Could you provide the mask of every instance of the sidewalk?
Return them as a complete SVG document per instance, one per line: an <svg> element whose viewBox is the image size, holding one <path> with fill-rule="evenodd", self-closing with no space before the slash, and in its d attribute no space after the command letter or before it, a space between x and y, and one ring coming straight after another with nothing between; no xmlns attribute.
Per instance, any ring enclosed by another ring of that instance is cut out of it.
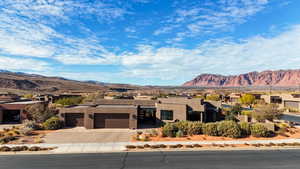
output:
<svg viewBox="0 0 300 169"><path fill-rule="evenodd" d="M212 145L210 144L222 145L226 144L228 145L249 144L267 144L272 143L276 144L285 143L300 143L300 139L284 139L280 140L259 140L243 141L237 140L239 141L194 141L186 142L188 141L160 142L123 142L101 143L81 143L59 144L33 144L11 145L13 144L1 145L3 146L7 146L11 147L16 146L25 146L32 147L30 146L51 147L58 147L55 149L50 151L49 153L58 153L56 154L65 153L91 153L112 152L121 152L126 150L126 145L143 145L147 144L152 145L157 145L161 144L168 145L177 145L175 144L190 145L196 144L205 145Z"/></svg>

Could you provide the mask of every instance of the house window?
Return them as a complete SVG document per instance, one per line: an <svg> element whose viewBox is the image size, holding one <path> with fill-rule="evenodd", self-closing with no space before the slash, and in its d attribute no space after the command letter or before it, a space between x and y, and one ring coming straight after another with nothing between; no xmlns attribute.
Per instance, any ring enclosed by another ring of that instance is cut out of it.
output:
<svg viewBox="0 0 300 169"><path fill-rule="evenodd" d="M161 120L173 120L173 111L171 110L161 110Z"/></svg>

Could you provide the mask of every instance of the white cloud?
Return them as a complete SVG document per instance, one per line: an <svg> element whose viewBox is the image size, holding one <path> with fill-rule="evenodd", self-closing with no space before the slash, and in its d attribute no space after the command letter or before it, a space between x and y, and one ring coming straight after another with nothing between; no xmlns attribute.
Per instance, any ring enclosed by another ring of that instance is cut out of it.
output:
<svg viewBox="0 0 300 169"><path fill-rule="evenodd" d="M41 61L30 59L23 59L8 57L4 56L0 56L0 68L6 70L12 70L17 71L22 70L39 71L43 71L50 70L48 63Z"/></svg>
<svg viewBox="0 0 300 169"><path fill-rule="evenodd" d="M108 64L117 62L116 56L103 47L100 40L89 32L85 31L88 36L86 37L75 37L58 32L51 23L66 22L74 15L79 15L92 14L104 20L108 19L109 20L121 17L125 14L125 10L103 2L101 1L96 1L92 4L81 3L86 1L70 1L54 0L50 1L38 0L19 0L15 1L9 0L0 2L0 54L19 56L46 58L54 59L65 64Z"/></svg>
<svg viewBox="0 0 300 169"><path fill-rule="evenodd" d="M251 71L259 71L269 69L285 69L300 68L300 50L298 49L300 45L300 24L276 36L272 37L257 36L250 38L241 40L237 42L230 39L218 39L204 42L193 49L185 49L170 47L164 47L156 49L150 46L139 46L137 53L128 53L121 56L123 65L127 66L126 73L136 77L142 76L151 78L158 77L161 79L182 79L189 80L194 76L203 73L234 74L245 73Z"/></svg>
<svg viewBox="0 0 300 169"><path fill-rule="evenodd" d="M189 37L201 35L209 33L213 33L223 31L229 31L234 29L235 25L240 24L246 22L248 18L263 10L268 3L268 0L221 0L208 3L202 3L195 5L193 0L192 5L187 3L180 5L176 5L180 7L177 8L173 16L169 17L162 27L154 31L154 35L157 35L165 33L171 33L175 28L183 32Z"/></svg>

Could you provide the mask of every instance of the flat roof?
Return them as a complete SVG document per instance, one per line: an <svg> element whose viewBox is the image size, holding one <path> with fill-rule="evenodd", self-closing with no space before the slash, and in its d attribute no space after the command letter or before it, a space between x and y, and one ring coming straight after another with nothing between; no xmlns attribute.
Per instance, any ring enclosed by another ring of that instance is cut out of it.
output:
<svg viewBox="0 0 300 169"><path fill-rule="evenodd" d="M95 107L98 107L96 108L109 107L119 107L132 108L137 108L137 106L131 105L99 105Z"/></svg>
<svg viewBox="0 0 300 169"><path fill-rule="evenodd" d="M43 103L43 101L15 101L17 102L4 103L7 104L30 104Z"/></svg>

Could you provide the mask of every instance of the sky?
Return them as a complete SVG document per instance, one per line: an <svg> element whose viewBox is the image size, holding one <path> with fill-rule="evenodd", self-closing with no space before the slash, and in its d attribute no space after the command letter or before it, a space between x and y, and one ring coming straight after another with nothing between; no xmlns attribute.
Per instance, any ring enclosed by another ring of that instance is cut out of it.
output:
<svg viewBox="0 0 300 169"><path fill-rule="evenodd" d="M180 85L200 74L207 73L230 75L257 71L300 68L300 0L295 0L0 0L0 69L12 71L39 74L49 76L58 76L76 80L92 80L111 83L121 83L143 85Z"/></svg>

